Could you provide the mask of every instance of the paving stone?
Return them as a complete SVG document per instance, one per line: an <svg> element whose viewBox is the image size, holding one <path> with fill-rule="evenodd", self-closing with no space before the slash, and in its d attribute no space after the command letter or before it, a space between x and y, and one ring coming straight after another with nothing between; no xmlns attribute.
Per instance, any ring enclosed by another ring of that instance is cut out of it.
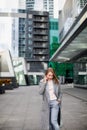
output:
<svg viewBox="0 0 87 130"><path fill-rule="evenodd" d="M5 94L1 95L0 96L0 130L42 130L41 127L41 116L42 102L42 98L40 94L39 96L39 87L37 86L31 86L27 87L20 87L16 89L11 90L7 90ZM63 87L63 91L62 108L62 128L61 126L60 130L87 130L87 102L86 100L82 100L85 99L87 95L86 91L72 88L68 87L69 88ZM76 95L79 96L81 97L76 99ZM79 99L81 98L83 99L81 100Z"/></svg>

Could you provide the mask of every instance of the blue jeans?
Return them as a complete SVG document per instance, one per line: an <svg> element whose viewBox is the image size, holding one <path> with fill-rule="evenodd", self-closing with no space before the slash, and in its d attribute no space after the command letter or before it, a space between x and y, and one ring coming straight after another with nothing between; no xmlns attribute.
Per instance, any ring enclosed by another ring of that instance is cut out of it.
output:
<svg viewBox="0 0 87 130"><path fill-rule="evenodd" d="M50 114L50 119L51 117L50 121L50 125L51 127L50 130L59 130L59 127L57 119L58 119L59 106L57 101L55 100L53 100L49 102ZM53 126L53 129L52 127ZM52 124L52 125L51 125L51 124Z"/></svg>

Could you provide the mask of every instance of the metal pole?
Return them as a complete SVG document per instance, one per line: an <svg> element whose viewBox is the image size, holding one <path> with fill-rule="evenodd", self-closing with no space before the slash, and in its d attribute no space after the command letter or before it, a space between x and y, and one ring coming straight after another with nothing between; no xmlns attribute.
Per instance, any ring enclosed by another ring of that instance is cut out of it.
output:
<svg viewBox="0 0 87 130"><path fill-rule="evenodd" d="M0 78L1 76L1 55L0 57Z"/></svg>

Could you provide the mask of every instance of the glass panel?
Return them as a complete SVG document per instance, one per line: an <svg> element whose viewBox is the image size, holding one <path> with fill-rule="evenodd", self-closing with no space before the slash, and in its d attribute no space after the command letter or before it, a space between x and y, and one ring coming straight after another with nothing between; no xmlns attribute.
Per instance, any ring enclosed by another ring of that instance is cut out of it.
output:
<svg viewBox="0 0 87 130"><path fill-rule="evenodd" d="M77 63L75 64L74 65L74 83L77 84L86 85L87 83L87 63Z"/></svg>
<svg viewBox="0 0 87 130"><path fill-rule="evenodd" d="M32 27L27 28L30 30L28 31L32 31Z"/></svg>

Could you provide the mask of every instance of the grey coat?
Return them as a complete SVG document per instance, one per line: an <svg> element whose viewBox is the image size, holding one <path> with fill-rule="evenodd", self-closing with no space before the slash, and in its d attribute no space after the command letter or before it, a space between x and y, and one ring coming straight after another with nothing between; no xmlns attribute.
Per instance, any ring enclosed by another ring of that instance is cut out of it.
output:
<svg viewBox="0 0 87 130"><path fill-rule="evenodd" d="M49 130L49 111L48 98L47 100L48 96L48 93L46 88L47 86L47 82L43 82L45 81L42 79L39 84L39 92L42 96L43 97L42 108L42 130ZM62 97L60 85L53 83L54 92L57 98L57 99L61 99Z"/></svg>

